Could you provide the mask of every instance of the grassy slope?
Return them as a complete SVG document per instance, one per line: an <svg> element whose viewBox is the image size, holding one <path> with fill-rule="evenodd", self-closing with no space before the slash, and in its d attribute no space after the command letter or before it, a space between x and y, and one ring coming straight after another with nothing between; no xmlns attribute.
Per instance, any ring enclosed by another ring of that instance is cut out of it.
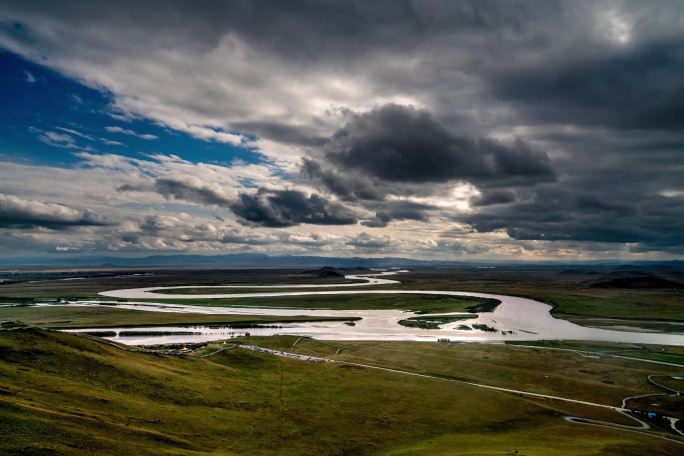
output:
<svg viewBox="0 0 684 456"><path fill-rule="evenodd" d="M332 359L400 369L407 371L562 397L571 398L615 406L619 406L624 396L662 392L646 382L646 375L660 372L684 374L684 368L654 365L616 358L588 358L576 353L506 345L466 343L460 344L442 344L415 342L337 342L341 346L347 347ZM333 354L338 347L329 347L326 342L306 338L297 344L303 350L308 349L327 355ZM292 338L251 338L261 344L285 350L291 350Z"/></svg>
<svg viewBox="0 0 684 456"><path fill-rule="evenodd" d="M239 454L359 455L370 454L506 454L516 449L526 455L598 454L675 454L682 446L636 434L568 423L561 418L565 414L595 414L597 409L546 401L537 401L438 380L417 378L369 369L350 369L338 364L313 364L235 349L206 359L198 359L130 353L70 335L33 330L0 333L0 450L9 454Z"/></svg>
<svg viewBox="0 0 684 456"><path fill-rule="evenodd" d="M636 346L641 348L635 348L630 344L626 344L602 342L554 341L527 341L523 342L514 342L510 344L579 350L587 352L602 352L613 353L617 355L642 359L652 360L675 363L684 365L684 347L678 346Z"/></svg>

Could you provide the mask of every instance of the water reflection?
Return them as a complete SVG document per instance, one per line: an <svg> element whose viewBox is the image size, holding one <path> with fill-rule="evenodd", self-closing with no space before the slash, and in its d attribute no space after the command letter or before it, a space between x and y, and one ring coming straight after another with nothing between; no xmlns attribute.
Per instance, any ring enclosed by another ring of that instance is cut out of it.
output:
<svg viewBox="0 0 684 456"><path fill-rule="evenodd" d="M147 311L222 315L255 315L280 317L324 317L340 319L358 318L354 326L341 321L291 323L268 327L259 327L242 330L225 327L193 326L190 332L187 326L150 327L136 328L137 335L122 333L132 328L106 328L118 333L110 339L125 343L140 345L201 342L235 337L248 332L252 335L288 334L309 336L324 340L410 340L491 341L552 340L584 340L671 345L684 345L684 335L661 334L615 331L583 327L554 317L550 314L551 306L530 299L485 293L424 290L348 290L349 287L396 284L400 282L383 278L405 270L372 274L346 276L347 279L367 281L363 283L320 285L225 286L191 287L196 288L229 288L276 289L293 288L301 290L289 292L269 292L193 295L154 293L159 290L182 289L188 286L166 287L155 287L115 290L99 293L104 296L129 299L203 299L220 298L227 299L296 296L369 294L411 294L453 296L470 296L500 300L501 304L491 313L480 313L477 318L444 324L438 329L425 329L401 326L398 321L413 316L411 312L396 310L348 310L283 308L273 307L213 307L137 302L80 302L65 305L110 305L128 309ZM313 287L327 289L324 291L301 291ZM461 312L438 315L461 316ZM97 329L86 329L81 331L97 331Z"/></svg>
<svg viewBox="0 0 684 456"><path fill-rule="evenodd" d="M461 292L390 290L369 290L365 291L340 291L306 292L296 294L425 294L459 296L471 296L498 299L501 303L494 312L478 314L478 318L448 323L435 330L429 330L400 326L397 321L416 315L411 312L395 310L338 310L324 309L316 310L281 308L255 308L211 307L142 303L110 303L122 308L152 311L211 314L304 317L360 318L353 327L342 321L311 322L281 324L278 328L251 328L247 330L230 330L225 327L194 327L200 335L170 335L127 337L116 336L112 339L129 344L148 344L198 342L227 338L248 332L253 335L291 334L311 336L323 340L416 340L435 341L446 338L455 341L509 341L532 340L589 340L649 344L684 345L684 336L679 335L615 331L583 327L554 317L550 314L551 306L525 298L479 293ZM155 327L135 328L140 331L159 332L188 329L184 327ZM497 331L487 331L475 329L479 324ZM95 302L68 305L102 305ZM106 328L119 332L129 328ZM460 329L461 325L469 326L470 330ZM449 313L440 315L462 315L462 313ZM294 293L279 293L283 296L290 296Z"/></svg>

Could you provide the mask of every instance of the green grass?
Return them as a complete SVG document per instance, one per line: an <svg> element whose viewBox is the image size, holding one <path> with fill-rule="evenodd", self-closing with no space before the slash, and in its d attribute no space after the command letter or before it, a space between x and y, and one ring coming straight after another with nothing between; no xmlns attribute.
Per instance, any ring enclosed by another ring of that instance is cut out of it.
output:
<svg viewBox="0 0 684 456"><path fill-rule="evenodd" d="M45 298L49 299L64 298L87 299L97 297L98 292L124 288L158 287L169 286L186 286L190 288L195 286L242 285L312 284L352 283L343 279L317 278L302 274L301 270L283 269L219 269L197 268L183 270L166 268L160 269L149 268L136 271L121 269L98 271L91 270L80 273L52 271L26 272L10 281L0 282L0 302L5 298ZM89 277L81 280L60 280L64 277ZM143 275L130 275L133 271Z"/></svg>
<svg viewBox="0 0 684 456"><path fill-rule="evenodd" d="M558 269L534 268L458 269L448 270L420 270L394 276L403 283L382 288L409 289L449 290L497 293L533 298L554 305L554 315L580 324L619 327L626 326L669 332L682 332L681 326L667 325L659 322L684 322L684 293L668 290L590 289L589 282L601 276L559 274ZM80 280L44 280L53 276L40 274L27 276L33 283L3 283L0 287L0 301L22 299L72 297L82 299L98 298L97 292L116 289L157 286L185 286L229 284L242 285L293 283L313 283L296 270L157 270L150 276L96 277ZM334 303L356 309L360 308L346 303L344 299L365 300L367 308L395 308L393 299L409 301L408 297L387 298L385 303L371 302L367 298L338 296L322 298L307 298L291 301L285 305L318 308L341 308ZM269 300L203 300L199 301L179 300L166 302L199 305L280 305L286 298ZM589 319L613 318L619 321L598 322ZM681 274L667 277L675 281L682 281Z"/></svg>
<svg viewBox="0 0 684 456"><path fill-rule="evenodd" d="M557 317L594 316L604 317L627 318L631 320L661 320L684 321L684 293L671 291L632 290L626 291L604 290L592 290L582 294L556 293L534 293L538 298L555 303L558 307L553 312Z"/></svg>
<svg viewBox="0 0 684 456"><path fill-rule="evenodd" d="M448 323L478 318L478 315L474 314L463 314L465 315L445 316L425 316L413 317L406 319L408 320L423 321L421 320L429 321L433 321L443 323Z"/></svg>
<svg viewBox="0 0 684 456"><path fill-rule="evenodd" d="M412 372L440 376L539 393L590 401L610 405L619 405L622 397L660 391L647 385L646 376L660 371L684 373L684 368L654 365L616 358L588 358L575 353L504 345L467 343L455 344L438 344L407 342L385 342L370 346L346 342L349 347L333 358L387 367L393 367Z"/></svg>
<svg viewBox="0 0 684 456"><path fill-rule="evenodd" d="M490 270L419 271L399 275L398 279L402 281L400 288L407 289L422 287L437 290L474 291L526 297L555 305L553 313L556 317L570 320L582 325L583 317L599 317L624 319L633 323L640 321L661 321L684 322L684 292L669 290L607 289L590 288L588 282L597 276L585 276L563 275L557 271L546 269L498 268ZM670 279L681 282L683 278L674 276ZM614 326L625 325L615 321Z"/></svg>
<svg viewBox="0 0 684 456"><path fill-rule="evenodd" d="M316 291L317 287L299 289L290 287L274 288L263 288L263 286L271 286L272 284L263 283L265 284L243 284L238 288L200 288L162 289L152 291L155 293L173 295L188 295L229 294L261 293L265 292L274 293L281 293L301 291ZM385 289L389 286L372 285L374 286L364 286L363 289ZM344 289L349 287L338 288L327 286L323 289L328 290ZM313 285L321 285L325 283L314 283ZM344 285L343 282L338 285Z"/></svg>
<svg viewBox="0 0 684 456"><path fill-rule="evenodd" d="M424 317L414 317L397 321L399 324L406 327L415 327L425 329L439 329L443 324L470 319L476 319L478 315L464 315L460 316L446 316Z"/></svg>
<svg viewBox="0 0 684 456"><path fill-rule="evenodd" d="M195 325L212 324L228 324L235 323L248 324L252 323L261 324L312 321L339 321L340 319L320 317L286 317L247 315L212 315L162 312L142 311L112 307L43 306L39 307L0 307L0 319L18 320L30 323L37 326L53 328L100 328L130 326L154 326L191 324ZM345 318L345 322L355 318Z"/></svg>
<svg viewBox="0 0 684 456"><path fill-rule="evenodd" d="M638 345L616 343L600 342L564 341L523 341L519 342L512 342L508 344L536 347L558 348L600 353L612 354L640 359L645 359L680 364L684 367L684 347L674 346L660 346Z"/></svg>
<svg viewBox="0 0 684 456"><path fill-rule="evenodd" d="M366 294L355 294L353 295L326 295L269 297L228 299L170 300L139 300L144 301L203 306L230 307L261 307L319 309L354 310L406 310L427 313L465 312L471 307L487 300L471 297L458 297L427 295L388 295Z"/></svg>
<svg viewBox="0 0 684 456"><path fill-rule="evenodd" d="M226 351L206 359L130 353L68 334L31 331L0 332L0 451L6 454L147 455L180 454L264 455L473 454L507 454L519 449L520 454L534 455L675 454L681 446L642 435L568 423L561 418L567 414L619 420L614 412L580 405L532 399L434 379L420 378L366 368L349 368L336 363L315 364L237 349ZM413 355L434 361L434 350L451 350L434 344L410 344ZM372 346L353 343L357 350L375 350L388 344ZM273 344L291 344L293 339L273 338Z"/></svg>
<svg viewBox="0 0 684 456"><path fill-rule="evenodd" d="M678 364L684 366L684 354L681 353L677 354L668 353L646 352L628 352L619 354L622 356L625 356L642 359L654 360L664 362L668 362Z"/></svg>

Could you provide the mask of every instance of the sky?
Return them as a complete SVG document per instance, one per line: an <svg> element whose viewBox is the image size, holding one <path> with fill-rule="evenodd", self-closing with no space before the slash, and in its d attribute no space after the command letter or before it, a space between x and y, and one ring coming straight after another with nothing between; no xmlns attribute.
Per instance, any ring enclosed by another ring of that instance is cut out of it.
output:
<svg viewBox="0 0 684 456"><path fill-rule="evenodd" d="M254 253L333 256L398 257L459 261L484 260L578 261L603 259L638 260L684 259L684 4L680 1L458 1L146 1L0 0L0 257Z"/></svg>

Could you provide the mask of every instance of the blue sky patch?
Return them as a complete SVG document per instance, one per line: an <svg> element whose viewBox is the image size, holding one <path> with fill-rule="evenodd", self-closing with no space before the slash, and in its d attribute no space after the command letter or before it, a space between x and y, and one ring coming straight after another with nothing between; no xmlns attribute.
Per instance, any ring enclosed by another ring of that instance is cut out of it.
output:
<svg viewBox="0 0 684 456"><path fill-rule="evenodd" d="M248 148L196 139L183 132L175 131L144 119L123 120L112 111L112 94L94 89L8 52L0 52L0 111L0 159L28 164L71 167L80 161L74 152L87 152L97 154L114 154L141 159L154 154L174 155L194 163L200 162L227 165L237 159L247 163L261 163L261 156Z"/></svg>

